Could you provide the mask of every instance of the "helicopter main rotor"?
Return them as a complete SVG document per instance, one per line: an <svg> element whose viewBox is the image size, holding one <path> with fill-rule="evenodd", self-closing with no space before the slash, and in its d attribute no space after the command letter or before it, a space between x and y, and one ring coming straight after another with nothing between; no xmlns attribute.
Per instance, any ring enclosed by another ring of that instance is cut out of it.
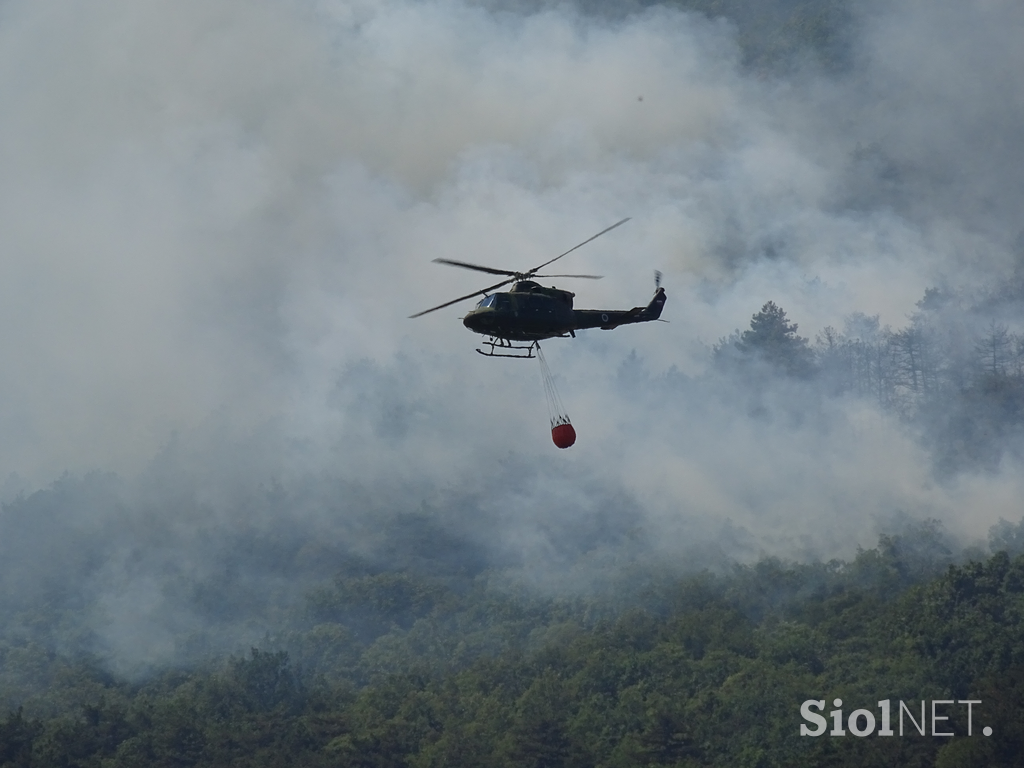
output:
<svg viewBox="0 0 1024 768"><path fill-rule="evenodd" d="M439 258L433 260L434 262L490 274L508 276L506 280L492 286L452 300L410 316L410 318L415 318L480 295L484 295L508 284L539 277L568 278L601 279L602 276L594 275L565 274L559 275L542 275L537 273L542 269L604 234L629 221L631 217L627 217L614 224L552 259L525 272L517 272L493 268L461 261Z"/></svg>

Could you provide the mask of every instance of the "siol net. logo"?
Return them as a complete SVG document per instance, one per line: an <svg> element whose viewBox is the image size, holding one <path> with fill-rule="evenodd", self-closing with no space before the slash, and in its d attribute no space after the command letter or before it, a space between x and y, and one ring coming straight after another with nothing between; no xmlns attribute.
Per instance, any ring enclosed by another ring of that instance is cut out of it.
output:
<svg viewBox="0 0 1024 768"><path fill-rule="evenodd" d="M933 700L929 702L921 699L919 715L902 700L898 700L898 713L899 735L904 736L904 715L907 721L907 734L915 732L922 736L927 735L930 725L930 735L951 737L957 735L950 729L950 706L966 706L967 724L965 736L974 736L973 706L982 704L981 700ZM833 702L834 709L829 713L833 726L828 732L829 736L844 736L849 733L857 737L864 737L874 734L878 736L896 736L891 726L893 712L891 700L878 700L879 718L875 718L875 713L867 709L854 709L843 722L842 699L836 698ZM800 724L800 736L822 736L828 727L828 721L822 713L827 701L810 699L803 702L800 708L801 715L806 722L813 725ZM986 726L981 731L986 736L992 736L992 727Z"/></svg>

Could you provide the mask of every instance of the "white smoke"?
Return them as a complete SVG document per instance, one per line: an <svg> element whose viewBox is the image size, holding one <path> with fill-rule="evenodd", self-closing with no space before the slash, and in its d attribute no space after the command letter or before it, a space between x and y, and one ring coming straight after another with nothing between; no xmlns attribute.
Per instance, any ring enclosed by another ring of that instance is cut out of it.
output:
<svg viewBox="0 0 1024 768"><path fill-rule="evenodd" d="M313 476L359 487L367 504L411 509L453 507L445 523L497 537L535 564L612 497L664 552L680 552L727 526L748 531L749 552L831 556L870 544L893 513L935 517L967 536L981 536L1000 516L1013 518L1021 489L1016 470L937 483L927 451L896 422L858 401L806 401L801 408L766 384L767 409L753 415L744 396L700 383L709 344L745 323L768 298L783 306L805 336L858 310L901 326L929 284L995 281L1013 266L1024 200L1020 45L1024 13L1017 3L896 3L861 14L850 66L837 74L807 68L778 78L745 70L732 25L659 6L614 20L559 7L519 13L454 2L139 0L9 0L0 11L0 392L0 475L18 474L10 489L42 487L65 471L103 470L138 477L169 443L201 502L222 509L243 489L278 482L296 489ZM649 300L654 269L662 269L669 298L663 324L590 332L544 345L580 437L571 452L551 446L535 364L481 359L459 319L467 304L409 321L408 315L488 284L472 274L429 263L438 255L516 270L542 263L628 214L634 220L562 261L566 271L605 274L603 281L573 283L577 306L627 308ZM127 605L153 600L160 582L132 577L114 562L103 575L105 611L128 618ZM273 511L310 537L339 535L341 523L312 501L306 507ZM117 637L157 638L114 621ZM634 349L645 373L628 378Z"/></svg>

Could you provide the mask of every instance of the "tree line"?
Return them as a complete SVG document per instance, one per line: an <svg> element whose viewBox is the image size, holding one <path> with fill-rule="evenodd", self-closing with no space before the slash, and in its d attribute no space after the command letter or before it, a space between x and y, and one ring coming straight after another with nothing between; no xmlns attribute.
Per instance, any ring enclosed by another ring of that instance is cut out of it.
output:
<svg viewBox="0 0 1024 768"><path fill-rule="evenodd" d="M1024 451L1024 333L1011 329L1009 323L1020 322L1023 291L1012 286L971 301L955 292L929 288L904 328L881 327L879 317L856 313L847 318L843 331L827 326L811 341L798 335L798 325L790 321L783 309L770 300L752 317L749 329L721 340L712 351L718 369L754 380L779 374L816 383L829 396L856 396L873 400L878 406L915 427L923 441L933 450L938 468L943 471L996 467L1006 452L1019 457Z"/></svg>
<svg viewBox="0 0 1024 768"><path fill-rule="evenodd" d="M435 766L1011 766L1024 765L1024 557L1020 553L1023 525L1004 523L992 531L992 553L958 564L940 525L930 521L889 537L849 561L801 564L771 558L724 573L681 576L649 571L631 597L554 598L478 587L468 590L410 574L345 575L310 594L306 606L261 647L189 670L169 670L141 682L113 678L97 659L35 655L8 637L0 653L9 680L12 666L58 665L47 690L27 697L0 719L0 766ZM802 701L835 697L859 707L874 707L877 700L973 700L973 736L967 737L964 711L950 710L951 740L916 733L890 737L800 737Z"/></svg>

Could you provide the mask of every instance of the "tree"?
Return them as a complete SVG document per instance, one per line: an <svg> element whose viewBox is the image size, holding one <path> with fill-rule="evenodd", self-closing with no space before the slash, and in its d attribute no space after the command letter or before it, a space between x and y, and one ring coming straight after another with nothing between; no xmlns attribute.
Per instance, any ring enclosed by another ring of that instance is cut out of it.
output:
<svg viewBox="0 0 1024 768"><path fill-rule="evenodd" d="M24 718L21 707L15 712L9 713L5 721L0 723L0 765L9 766L13 768L31 765L32 748L34 739L38 736L42 729L42 724Z"/></svg>
<svg viewBox="0 0 1024 768"><path fill-rule="evenodd" d="M749 330L743 332L735 344L736 348L746 355L753 355L783 370L789 375L804 378L809 377L814 371L813 354L806 339L797 335L798 325L789 321L784 310L772 301L767 301L756 315L752 316Z"/></svg>
<svg viewBox="0 0 1024 768"><path fill-rule="evenodd" d="M282 705L293 706L299 703L302 697L301 685L290 667L287 652L282 651L270 653L252 647L251 658L233 660L231 665L234 679L241 687L241 700L246 709L255 712L266 712Z"/></svg>
<svg viewBox="0 0 1024 768"><path fill-rule="evenodd" d="M1014 347L1013 340L1006 327L991 320L985 336L975 343L975 348L982 370L990 377L994 378L1005 376L1012 362Z"/></svg>

